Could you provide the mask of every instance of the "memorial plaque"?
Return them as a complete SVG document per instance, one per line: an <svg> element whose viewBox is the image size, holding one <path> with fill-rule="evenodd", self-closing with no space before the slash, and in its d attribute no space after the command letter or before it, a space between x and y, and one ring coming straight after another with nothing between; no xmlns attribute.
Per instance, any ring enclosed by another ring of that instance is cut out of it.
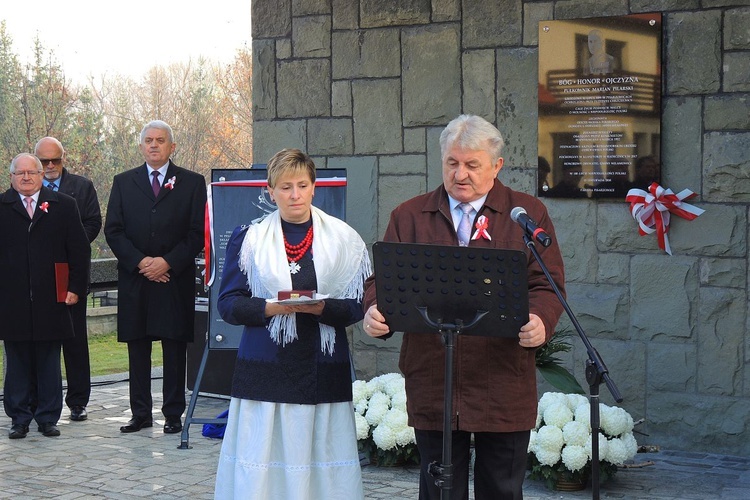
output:
<svg viewBox="0 0 750 500"><path fill-rule="evenodd" d="M630 188L646 189L650 184L661 180L661 52L662 24L660 12L614 17L548 21L539 22L538 143L539 177L538 195L542 197L585 198L624 198Z"/></svg>

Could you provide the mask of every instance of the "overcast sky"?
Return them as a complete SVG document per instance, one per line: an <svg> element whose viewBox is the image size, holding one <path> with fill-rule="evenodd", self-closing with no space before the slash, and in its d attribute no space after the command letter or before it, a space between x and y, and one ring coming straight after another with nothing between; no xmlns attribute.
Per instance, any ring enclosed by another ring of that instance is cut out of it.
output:
<svg viewBox="0 0 750 500"><path fill-rule="evenodd" d="M34 39L37 33L45 49L54 51L56 58L62 65L67 77L79 82L85 81L88 75L117 74L138 77L154 65L164 65L202 56L221 62L230 62L239 48L250 45L250 0L131 0L127 1L65 0L3 0L0 10L0 20L6 20L6 30L13 40L13 49L25 63L29 60Z"/></svg>

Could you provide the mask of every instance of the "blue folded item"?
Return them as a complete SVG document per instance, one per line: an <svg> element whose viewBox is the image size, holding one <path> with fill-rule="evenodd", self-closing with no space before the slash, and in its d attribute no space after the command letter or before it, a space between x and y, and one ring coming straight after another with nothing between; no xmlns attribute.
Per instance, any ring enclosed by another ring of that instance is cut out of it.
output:
<svg viewBox="0 0 750 500"><path fill-rule="evenodd" d="M203 425L202 435L206 437L218 439L223 439L225 431L226 424L214 424L208 423ZM228 414L228 410L226 410L215 417L217 418L227 418Z"/></svg>

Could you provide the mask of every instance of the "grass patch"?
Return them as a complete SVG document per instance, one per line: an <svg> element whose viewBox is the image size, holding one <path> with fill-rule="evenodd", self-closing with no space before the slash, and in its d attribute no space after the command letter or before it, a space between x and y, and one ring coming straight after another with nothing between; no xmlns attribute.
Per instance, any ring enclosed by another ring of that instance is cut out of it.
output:
<svg viewBox="0 0 750 500"><path fill-rule="evenodd" d="M92 377L96 376L128 372L128 353L126 344L118 342L116 332L105 334L93 335L88 338L90 358L91 372ZM163 362L161 342L153 342L152 353L152 366L162 366ZM2 383L4 376L4 355L0 361L0 383ZM61 360L63 379L66 379L64 363Z"/></svg>

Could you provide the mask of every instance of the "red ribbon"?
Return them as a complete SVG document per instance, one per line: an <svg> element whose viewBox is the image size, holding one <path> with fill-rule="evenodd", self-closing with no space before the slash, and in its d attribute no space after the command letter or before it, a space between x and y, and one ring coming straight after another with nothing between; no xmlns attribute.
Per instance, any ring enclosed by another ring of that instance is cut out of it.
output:
<svg viewBox="0 0 750 500"><path fill-rule="evenodd" d="M668 188L661 187L658 183L652 183L649 187L647 192L640 189L633 189L629 190L625 200L630 203L631 214L639 225L639 232L641 236L648 234L657 233L659 247L671 256L672 254L667 234L669 229L670 219L670 214L674 214L687 220L693 220L704 212L704 210L683 202L698 195L687 188L676 195Z"/></svg>
<svg viewBox="0 0 750 500"><path fill-rule="evenodd" d="M482 214L478 219L475 225L476 230L472 236L471 240L476 240L480 237L485 239L490 240L492 239L487 231L488 227L488 219Z"/></svg>

